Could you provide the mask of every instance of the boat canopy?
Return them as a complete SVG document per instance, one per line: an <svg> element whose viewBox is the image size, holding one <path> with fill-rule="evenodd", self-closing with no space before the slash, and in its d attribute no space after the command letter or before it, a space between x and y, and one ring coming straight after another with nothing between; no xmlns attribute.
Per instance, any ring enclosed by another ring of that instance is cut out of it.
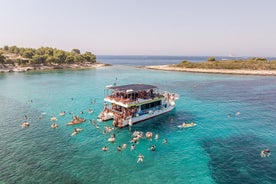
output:
<svg viewBox="0 0 276 184"><path fill-rule="evenodd" d="M157 87L152 85L144 84L129 84L129 85L113 86L107 86L107 88L115 91L121 91L132 92L145 90L156 89Z"/></svg>

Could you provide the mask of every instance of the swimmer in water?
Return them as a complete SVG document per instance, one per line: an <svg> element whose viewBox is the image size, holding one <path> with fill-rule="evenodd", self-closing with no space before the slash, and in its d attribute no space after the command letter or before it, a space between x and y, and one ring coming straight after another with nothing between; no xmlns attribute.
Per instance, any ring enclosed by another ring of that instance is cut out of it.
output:
<svg viewBox="0 0 276 184"><path fill-rule="evenodd" d="M90 123L94 125L96 124L95 120L93 119L89 121L91 122Z"/></svg>
<svg viewBox="0 0 276 184"><path fill-rule="evenodd" d="M168 142L168 140L167 139L163 139L163 144L167 144Z"/></svg>
<svg viewBox="0 0 276 184"><path fill-rule="evenodd" d="M30 123L29 122L25 122L21 124L22 129L23 128L31 126L30 125Z"/></svg>
<svg viewBox="0 0 276 184"><path fill-rule="evenodd" d="M143 160L144 156L140 153L138 157L137 163L143 162Z"/></svg>
<svg viewBox="0 0 276 184"><path fill-rule="evenodd" d="M107 146L104 146L102 149L102 151L106 152L108 150Z"/></svg>
<svg viewBox="0 0 276 184"><path fill-rule="evenodd" d="M151 151L155 151L156 150L156 146L154 145L152 145L150 149Z"/></svg>
<svg viewBox="0 0 276 184"><path fill-rule="evenodd" d="M122 147L124 149L126 149L127 145L128 144L123 144Z"/></svg>
<svg viewBox="0 0 276 184"><path fill-rule="evenodd" d="M157 133L155 136L155 140L158 140L159 136Z"/></svg>
<svg viewBox="0 0 276 184"><path fill-rule="evenodd" d="M74 128L74 130L72 134L70 135L72 136L77 135L80 131L84 130L79 128Z"/></svg>
<svg viewBox="0 0 276 184"><path fill-rule="evenodd" d="M135 149L135 145L133 144L132 144L130 149L131 151Z"/></svg>
<svg viewBox="0 0 276 184"><path fill-rule="evenodd" d="M121 152L122 151L122 147L120 145L117 147L117 151Z"/></svg>
<svg viewBox="0 0 276 184"><path fill-rule="evenodd" d="M261 153L261 157L269 157L271 152L270 151L269 149L264 149L266 150L262 150Z"/></svg>

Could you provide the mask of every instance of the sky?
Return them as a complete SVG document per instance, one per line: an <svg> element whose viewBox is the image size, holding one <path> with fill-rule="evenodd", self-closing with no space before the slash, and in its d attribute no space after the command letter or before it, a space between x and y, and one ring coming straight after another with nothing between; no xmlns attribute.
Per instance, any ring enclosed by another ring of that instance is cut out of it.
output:
<svg viewBox="0 0 276 184"><path fill-rule="evenodd" d="M0 0L0 47L7 45L12 46L38 48L42 46L47 46L70 51L74 48L79 48L82 52L89 51L97 55L161 55L194 56L243 56L276 57L276 0L270 0Z"/></svg>

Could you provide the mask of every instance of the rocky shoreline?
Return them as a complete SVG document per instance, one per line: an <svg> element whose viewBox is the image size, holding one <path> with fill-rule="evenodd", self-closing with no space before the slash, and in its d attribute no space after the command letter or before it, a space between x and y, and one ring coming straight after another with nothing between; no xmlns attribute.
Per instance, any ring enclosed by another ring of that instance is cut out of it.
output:
<svg viewBox="0 0 276 184"><path fill-rule="evenodd" d="M23 72L35 70L37 71L44 70L48 70L67 69L86 69L97 68L106 66L110 66L111 65L100 63L79 63L77 64L70 64L52 65L44 65L26 66L18 66L9 64L4 65L0 65L0 73L20 72Z"/></svg>
<svg viewBox="0 0 276 184"><path fill-rule="evenodd" d="M191 68L183 68L172 65L157 65L153 66L145 66L142 68L151 69L160 70L173 71L188 72L199 73L203 73L222 74L228 74L245 75L253 75L272 76L276 76L276 70L246 70L228 69L209 69Z"/></svg>

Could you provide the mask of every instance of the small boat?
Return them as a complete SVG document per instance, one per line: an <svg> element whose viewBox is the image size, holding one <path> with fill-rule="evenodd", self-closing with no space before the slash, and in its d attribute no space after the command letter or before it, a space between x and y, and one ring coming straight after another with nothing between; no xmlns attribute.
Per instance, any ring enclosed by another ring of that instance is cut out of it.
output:
<svg viewBox="0 0 276 184"><path fill-rule="evenodd" d="M87 120L84 118L73 117L75 118L65 125L68 126L78 124L85 122Z"/></svg>
<svg viewBox="0 0 276 184"><path fill-rule="evenodd" d="M54 129L58 127L58 124L55 123L51 125L51 129L52 128Z"/></svg>
<svg viewBox="0 0 276 184"><path fill-rule="evenodd" d="M193 123L184 123L180 125L178 125L178 128L187 128L196 126L196 124L192 122Z"/></svg>
<svg viewBox="0 0 276 184"><path fill-rule="evenodd" d="M21 124L22 129L23 128L31 126L30 125L30 123L29 122L25 122Z"/></svg>

